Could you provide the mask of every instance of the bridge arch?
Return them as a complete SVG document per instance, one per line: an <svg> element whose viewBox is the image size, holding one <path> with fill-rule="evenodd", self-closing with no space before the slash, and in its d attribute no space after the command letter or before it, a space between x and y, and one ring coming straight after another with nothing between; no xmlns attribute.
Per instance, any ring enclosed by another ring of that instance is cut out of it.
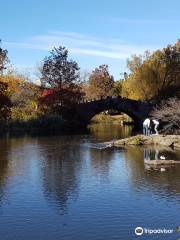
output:
<svg viewBox="0 0 180 240"><path fill-rule="evenodd" d="M77 105L76 108L76 115L77 119L87 125L95 115L100 114L98 113L112 109L117 110L126 114L131 117L134 121L136 126L141 124L143 119L147 117L152 108L152 106L150 103L146 102L133 100L125 98L117 97L114 98L108 97L109 98L97 100L89 102L82 103Z"/></svg>

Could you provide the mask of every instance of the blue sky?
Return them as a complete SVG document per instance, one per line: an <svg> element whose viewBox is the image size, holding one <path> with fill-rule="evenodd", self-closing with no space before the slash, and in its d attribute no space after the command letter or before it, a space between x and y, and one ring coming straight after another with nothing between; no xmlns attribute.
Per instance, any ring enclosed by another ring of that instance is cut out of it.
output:
<svg viewBox="0 0 180 240"><path fill-rule="evenodd" d="M126 71L126 60L133 54L138 54L142 53L147 49L151 51L165 46L170 43L175 43L180 36L180 19L179 14L180 4L180 0L153 0L149 1L141 0L93 0L89 1L79 0L35 0L28 1L22 0L7 0L1 2L0 28L1 30L0 39L2 39L2 47L8 49L9 53L9 57L13 66L18 67L20 70L27 69L33 74L37 64L39 64L54 46L62 45L68 47L70 57L77 61L82 70L91 70L102 64L108 64L111 73L116 79L120 78L120 73Z"/></svg>

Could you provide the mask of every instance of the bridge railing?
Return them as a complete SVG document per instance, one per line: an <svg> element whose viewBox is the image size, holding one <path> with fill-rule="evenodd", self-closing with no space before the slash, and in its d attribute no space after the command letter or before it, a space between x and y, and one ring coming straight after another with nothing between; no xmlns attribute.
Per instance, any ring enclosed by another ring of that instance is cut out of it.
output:
<svg viewBox="0 0 180 240"><path fill-rule="evenodd" d="M111 96L103 97L103 96L99 98L87 99L89 98L84 98L77 102L77 104L83 104L87 103L96 102L104 100L120 99L125 100L135 101L140 103L144 103L153 104L153 102L151 101L135 100L129 99L125 97L123 97L119 95L117 96Z"/></svg>
<svg viewBox="0 0 180 240"><path fill-rule="evenodd" d="M119 96L106 96L108 97L103 97L90 99L84 98L79 101L78 104L87 103L98 101L104 100L108 100L117 98L118 100L118 98L121 99L126 99L126 98Z"/></svg>

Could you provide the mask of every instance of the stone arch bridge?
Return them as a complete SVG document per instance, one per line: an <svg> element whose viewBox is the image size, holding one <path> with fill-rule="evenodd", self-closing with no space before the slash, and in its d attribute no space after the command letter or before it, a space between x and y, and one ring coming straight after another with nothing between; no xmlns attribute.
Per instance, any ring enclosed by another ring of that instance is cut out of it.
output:
<svg viewBox="0 0 180 240"><path fill-rule="evenodd" d="M75 106L75 118L80 122L86 125L88 124L93 117L101 112L112 109L117 110L126 114L131 117L134 121L136 126L142 124L143 119L145 119L149 114L152 109L153 105L149 102L132 100L130 99L119 97L108 97L104 99L95 100L90 102L86 102L80 103Z"/></svg>

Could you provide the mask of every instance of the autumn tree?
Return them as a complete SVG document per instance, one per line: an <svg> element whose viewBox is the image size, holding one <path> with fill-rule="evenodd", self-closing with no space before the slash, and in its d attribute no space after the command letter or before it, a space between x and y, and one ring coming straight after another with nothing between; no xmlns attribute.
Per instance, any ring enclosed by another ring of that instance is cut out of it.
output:
<svg viewBox="0 0 180 240"><path fill-rule="evenodd" d="M4 74L3 73L3 70L7 67L5 67L9 60L8 59L8 55L7 57L8 51L6 49L2 49L0 46L0 75ZM0 43L1 45L1 41L0 39Z"/></svg>
<svg viewBox="0 0 180 240"><path fill-rule="evenodd" d="M124 85L123 92L124 96L135 99L149 100L152 99L160 99L170 97L174 95L174 94L178 95L180 88L180 48L178 44L173 45L169 45L165 48L161 50L158 50L151 54L146 52L144 56L133 56L131 60L128 60L128 66L131 72L127 80Z"/></svg>
<svg viewBox="0 0 180 240"><path fill-rule="evenodd" d="M7 88L6 89L6 96L8 96L12 104L11 109L11 119L14 120L28 120L36 116L37 115L38 101L38 100L40 96L40 88L29 80L27 77L16 72L12 69L8 69L7 73L4 75L0 77L1 82L5 84L6 84Z"/></svg>
<svg viewBox="0 0 180 240"><path fill-rule="evenodd" d="M6 93L7 93L7 84L2 82L0 82L0 120L6 120L10 118L10 116L11 110L10 112L11 103L10 99Z"/></svg>
<svg viewBox="0 0 180 240"><path fill-rule="evenodd" d="M8 61L7 50L5 50L0 47L0 120L8 120L6 119L10 118L10 112L11 102L9 97L8 96L8 87L7 83L2 82L3 75L3 71L5 68L5 66ZM1 44L1 40L0 42Z"/></svg>
<svg viewBox="0 0 180 240"><path fill-rule="evenodd" d="M141 54L137 55L137 54L132 55L132 57L127 59L127 66L131 73L133 73L142 65L144 61L148 59L150 56L151 55L149 51L146 50L144 53L145 54Z"/></svg>
<svg viewBox="0 0 180 240"><path fill-rule="evenodd" d="M86 94L89 99L99 98L103 97L112 96L114 93L114 79L112 75L110 75L108 67L108 65L101 65L93 71L90 75L88 83L87 90Z"/></svg>
<svg viewBox="0 0 180 240"><path fill-rule="evenodd" d="M116 96L122 96L123 94L124 84L128 78L129 76L130 75L126 72L119 74L123 76L120 80L116 80L114 83L114 92Z"/></svg>
<svg viewBox="0 0 180 240"><path fill-rule="evenodd" d="M81 100L82 96L79 78L79 68L78 64L74 61L68 58L68 51L65 47L54 48L50 53L50 56L46 57L43 64L42 71L41 70L42 75L41 79L42 85L45 90L43 93L40 103L52 108L50 109L56 110L69 107L73 104Z"/></svg>
<svg viewBox="0 0 180 240"><path fill-rule="evenodd" d="M39 86L35 85L34 83L30 82L25 79L24 83L20 85L18 91L14 92L11 96L13 106L12 107L12 119L15 120L29 120L37 117L39 113L38 110L38 103L40 95L40 91Z"/></svg>

